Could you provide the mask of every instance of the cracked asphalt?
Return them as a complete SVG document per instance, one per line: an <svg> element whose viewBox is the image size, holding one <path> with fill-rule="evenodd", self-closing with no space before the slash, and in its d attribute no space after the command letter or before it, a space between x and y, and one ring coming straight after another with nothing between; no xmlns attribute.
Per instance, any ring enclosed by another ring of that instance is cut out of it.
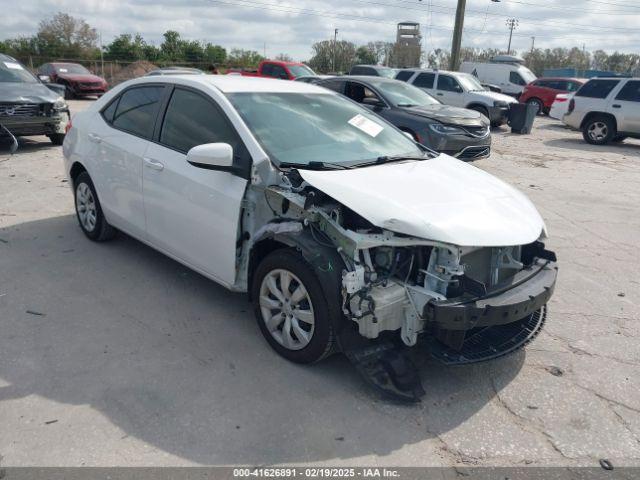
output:
<svg viewBox="0 0 640 480"><path fill-rule="evenodd" d="M84 238L74 219L71 191L64 179L61 149L38 137L22 141L20 151L9 159L6 144L0 148L0 466L141 466L236 464L447 466L453 465L540 466L598 465L599 459L607 459L615 466L640 466L640 345L638 341L640 313L640 141L628 140L620 145L593 147L556 121L538 117L532 135L518 137L501 128L495 132L493 156L474 164L519 187L533 200L545 218L550 236L549 247L557 252L561 270L544 331L526 350L499 360L473 366L443 367L425 358L419 369L427 394L421 404L405 407L376 398L345 359L338 356L311 367L296 366L276 356L262 339L245 296L233 294L123 234L108 244L93 244ZM73 111L86 107L87 101L75 101Z"/></svg>

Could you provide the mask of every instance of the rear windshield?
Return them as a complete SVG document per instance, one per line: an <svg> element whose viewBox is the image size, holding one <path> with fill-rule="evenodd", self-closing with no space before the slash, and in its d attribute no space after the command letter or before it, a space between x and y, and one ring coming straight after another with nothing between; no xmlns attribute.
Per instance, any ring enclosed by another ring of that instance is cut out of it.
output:
<svg viewBox="0 0 640 480"><path fill-rule="evenodd" d="M18 62L13 60L0 60L0 83L38 83L37 79Z"/></svg>

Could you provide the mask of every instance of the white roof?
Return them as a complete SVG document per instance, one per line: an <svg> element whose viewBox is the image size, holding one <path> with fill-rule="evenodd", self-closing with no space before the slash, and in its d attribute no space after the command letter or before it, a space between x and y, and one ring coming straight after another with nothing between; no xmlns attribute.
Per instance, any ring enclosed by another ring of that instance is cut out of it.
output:
<svg viewBox="0 0 640 480"><path fill-rule="evenodd" d="M212 86L225 93L248 92L296 93L312 93L323 94L334 93L329 90L307 83L261 77L253 77L238 75L169 75L142 77L136 80L136 84L141 81L148 82L176 83L189 85L200 84L211 87Z"/></svg>

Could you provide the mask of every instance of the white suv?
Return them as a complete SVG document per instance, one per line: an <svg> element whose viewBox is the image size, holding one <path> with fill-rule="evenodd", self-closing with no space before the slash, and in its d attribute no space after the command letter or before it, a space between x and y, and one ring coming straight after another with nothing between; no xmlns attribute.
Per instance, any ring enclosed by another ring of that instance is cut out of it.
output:
<svg viewBox="0 0 640 480"><path fill-rule="evenodd" d="M474 76L466 73L447 71L412 69L403 69L396 75L396 79L404 81L424 90L445 104L479 111L490 119L492 126L499 126L506 122L511 104L518 103L516 99L507 95L486 90Z"/></svg>
<svg viewBox="0 0 640 480"><path fill-rule="evenodd" d="M570 127L581 130L585 141L591 144L602 145L612 142L620 142L629 137L640 138L640 78L597 78L589 81L578 90L570 102L568 111L563 118L563 122Z"/></svg>

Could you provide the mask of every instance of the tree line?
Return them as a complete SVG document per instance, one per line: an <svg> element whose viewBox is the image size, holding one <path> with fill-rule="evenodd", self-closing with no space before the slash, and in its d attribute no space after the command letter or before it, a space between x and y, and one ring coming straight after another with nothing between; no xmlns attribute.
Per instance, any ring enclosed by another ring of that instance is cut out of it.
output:
<svg viewBox="0 0 640 480"><path fill-rule="evenodd" d="M183 39L177 31L169 30L163 34L163 41L157 46L148 42L139 34L123 33L100 49L99 36L95 28L82 19L61 12L48 19L41 20L36 35L0 40L0 52L14 56L25 63L32 62L42 63L62 59L95 62L103 58L107 61L128 62L143 60L159 65L178 64L205 67L211 64L238 67L255 67L264 58L257 51L235 48L227 49L219 45L201 41ZM336 72L347 72L355 64L379 64L394 67L403 67L403 58L393 42L375 41L360 46L348 41L323 40L311 45L312 57L306 62L319 73ZM640 55L616 52L610 54L602 50L589 51L575 47L571 48L535 49L522 52L525 64L539 76L547 69L554 68L596 69L631 74L640 68ZM442 48L422 52L421 63L427 67L445 69L449 68L450 52ZM497 49L462 48L461 60L487 61L493 56L506 53ZM288 54L282 53L275 57L281 60L292 60Z"/></svg>

